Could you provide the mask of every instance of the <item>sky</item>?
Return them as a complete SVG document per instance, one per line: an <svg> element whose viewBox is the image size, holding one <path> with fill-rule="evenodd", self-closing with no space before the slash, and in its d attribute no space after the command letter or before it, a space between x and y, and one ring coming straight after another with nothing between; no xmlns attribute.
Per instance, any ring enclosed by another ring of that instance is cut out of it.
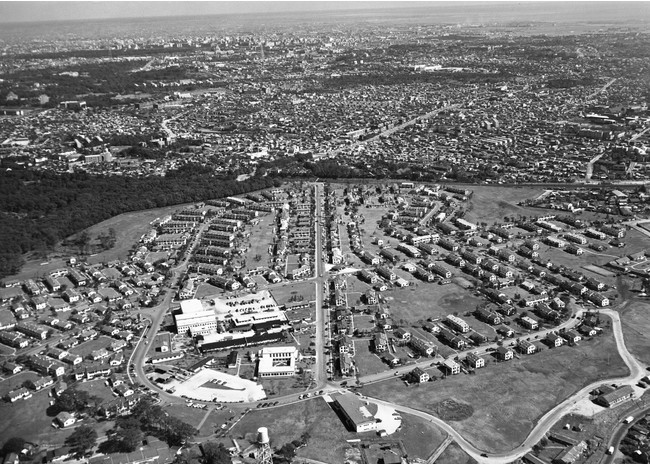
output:
<svg viewBox="0 0 650 464"><path fill-rule="evenodd" d="M372 1L330 1L316 0L282 1L216 1L212 0L198 1L26 1L10 1L0 0L0 23L10 23L71 20L182 16L284 12L298 12L352 10L402 9L414 6L465 4L469 12L472 4L504 3L502 0L477 0L466 2L454 0L437 2L400 0ZM585 2L581 1L541 1L543 10L548 2L550 11L574 8L578 11L592 10L607 9L633 9L642 13L646 20L650 17L650 0L633 1L637 4L632 8L630 2L610 1ZM534 0L513 0L506 3L511 3L516 10L529 10L526 4L541 3ZM553 7L552 3L563 4L561 8Z"/></svg>
<svg viewBox="0 0 650 464"><path fill-rule="evenodd" d="M123 18L165 16L184 16L247 13L259 13L289 11L330 11L350 9L362 9L395 8L404 7L406 2L394 1L229 1L8 1L0 0L0 23L95 19Z"/></svg>

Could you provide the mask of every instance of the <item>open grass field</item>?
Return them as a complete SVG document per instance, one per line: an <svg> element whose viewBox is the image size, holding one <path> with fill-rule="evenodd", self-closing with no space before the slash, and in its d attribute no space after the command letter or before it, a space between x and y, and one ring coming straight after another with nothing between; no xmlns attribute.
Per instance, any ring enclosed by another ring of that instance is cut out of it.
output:
<svg viewBox="0 0 650 464"><path fill-rule="evenodd" d="M264 266L268 265L269 256L268 249L273 240L273 221L276 215L270 214L260 217L259 223L246 229L251 232L250 241L250 246L244 256L247 269L254 269L260 266ZM259 256L260 260L255 260L256 256Z"/></svg>
<svg viewBox="0 0 650 464"><path fill-rule="evenodd" d="M126 259L131 248L138 243L140 236L149 230L151 221L181 209L188 204L183 204L161 208L124 213L92 226L86 230L93 239L101 233L106 233L110 227L116 230L116 245L111 249L88 257L88 262L92 264L120 259ZM71 256L79 256L75 250L58 249L48 254L47 259L41 256L25 255L25 264L19 273L11 277L20 280L43 276L55 269L65 266L67 259Z"/></svg>
<svg viewBox="0 0 650 464"><path fill-rule="evenodd" d="M102 348L107 349L114 340L112 338L105 336L101 336L96 339L87 341L86 341L71 349L70 350L71 353L81 356L86 359L89 354L93 351L98 350Z"/></svg>
<svg viewBox="0 0 650 464"><path fill-rule="evenodd" d="M466 453L453 441L443 452L438 458L435 462L438 464L473 464L477 461L471 457Z"/></svg>
<svg viewBox="0 0 650 464"><path fill-rule="evenodd" d="M310 437L308 446L299 450L298 455L302 457L310 458L329 463L343 462L345 457L345 450L348 446L345 440L356 438L357 434L347 431L336 414L322 398L315 398L311 400L277 408L252 410L232 429L229 435L233 438L240 440L240 446L245 447L246 443L243 439L247 437L254 438L258 428L262 426L268 427L272 447L279 448L284 444L299 438L304 433L308 433Z"/></svg>
<svg viewBox="0 0 650 464"><path fill-rule="evenodd" d="M440 444L444 441L446 434L436 426L425 420L415 416L401 413L402 421L402 428L389 437L393 439L401 439L410 458L418 458L426 460Z"/></svg>
<svg viewBox="0 0 650 464"><path fill-rule="evenodd" d="M461 313L474 310L476 306L484 300L479 298L453 284L441 285L434 283L426 283L418 281L417 285L385 292L384 295L394 320L399 321L403 319L410 324L430 318L440 318L455 312Z"/></svg>
<svg viewBox="0 0 650 464"><path fill-rule="evenodd" d="M91 237L95 237L111 228L115 229L116 235L116 245L111 249L97 254L87 259L91 264L118 259L122 260L127 258L130 249L139 241L140 237L150 229L150 223L157 218L170 214L190 204L183 204L149 210L126 213L114 217L100 223L94 225L86 229Z"/></svg>
<svg viewBox="0 0 650 464"><path fill-rule="evenodd" d="M636 299L632 301L620 311L622 321L622 326L626 345L629 350L636 358L642 362L650 365L650 299Z"/></svg>
<svg viewBox="0 0 650 464"><path fill-rule="evenodd" d="M274 287L270 292L278 305L282 305L294 302L307 302L315 300L315 286L313 282L305 281L306 282L288 283L284 284L281 286Z"/></svg>
<svg viewBox="0 0 650 464"><path fill-rule="evenodd" d="M446 415L448 408L439 409L448 400L469 406L472 415L462 420L452 422L453 426L479 448L493 452L509 450L521 442L532 428L536 420L557 404L587 384L600 379L625 375L629 371L616 351L613 335L608 332L597 338L582 341L577 347L562 347L551 350L547 349L537 354L503 363L492 363L472 376L462 374L415 387L407 387L397 378L363 387L364 394L423 410L435 415Z"/></svg>
<svg viewBox="0 0 650 464"><path fill-rule="evenodd" d="M516 216L519 214L527 216L532 215L542 215L547 210L536 208L521 207L516 205L520 201L536 197L543 193L544 188L520 187L522 188L510 187L470 186L466 189L473 191L473 195L469 202L468 209L465 217L468 221L476 223L485 222L489 224L496 222L502 222L505 216Z"/></svg>

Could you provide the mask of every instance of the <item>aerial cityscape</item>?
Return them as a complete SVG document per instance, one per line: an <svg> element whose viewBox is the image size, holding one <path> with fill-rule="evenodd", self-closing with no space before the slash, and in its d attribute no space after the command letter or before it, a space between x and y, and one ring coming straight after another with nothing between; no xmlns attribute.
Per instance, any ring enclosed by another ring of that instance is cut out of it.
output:
<svg viewBox="0 0 650 464"><path fill-rule="evenodd" d="M607 464L650 463L650 2L7 2L0 3L0 464L173 464Z"/></svg>

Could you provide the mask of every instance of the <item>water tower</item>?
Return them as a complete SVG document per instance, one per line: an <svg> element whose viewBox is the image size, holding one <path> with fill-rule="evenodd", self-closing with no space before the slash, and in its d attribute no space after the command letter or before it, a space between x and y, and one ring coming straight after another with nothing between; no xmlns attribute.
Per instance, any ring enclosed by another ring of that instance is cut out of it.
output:
<svg viewBox="0 0 650 464"><path fill-rule="evenodd" d="M257 431L257 442L258 446L257 461L258 464L272 464L272 455L269 442L269 438L268 429L265 427L260 427Z"/></svg>

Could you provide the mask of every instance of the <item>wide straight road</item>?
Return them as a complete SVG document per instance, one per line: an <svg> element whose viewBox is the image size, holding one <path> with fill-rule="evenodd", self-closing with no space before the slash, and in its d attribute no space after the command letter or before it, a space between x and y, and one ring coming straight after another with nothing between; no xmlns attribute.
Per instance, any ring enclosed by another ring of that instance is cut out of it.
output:
<svg viewBox="0 0 650 464"><path fill-rule="evenodd" d="M315 244L314 263L315 307L316 335L315 341L316 361L315 367L316 371L314 377L317 388L322 388L326 380L326 360L324 343L326 314L323 305L323 286L326 278L323 277L325 273L322 249L322 208L321 204L322 198L322 183L314 183L314 200L315 204L314 211L315 238L314 243Z"/></svg>

